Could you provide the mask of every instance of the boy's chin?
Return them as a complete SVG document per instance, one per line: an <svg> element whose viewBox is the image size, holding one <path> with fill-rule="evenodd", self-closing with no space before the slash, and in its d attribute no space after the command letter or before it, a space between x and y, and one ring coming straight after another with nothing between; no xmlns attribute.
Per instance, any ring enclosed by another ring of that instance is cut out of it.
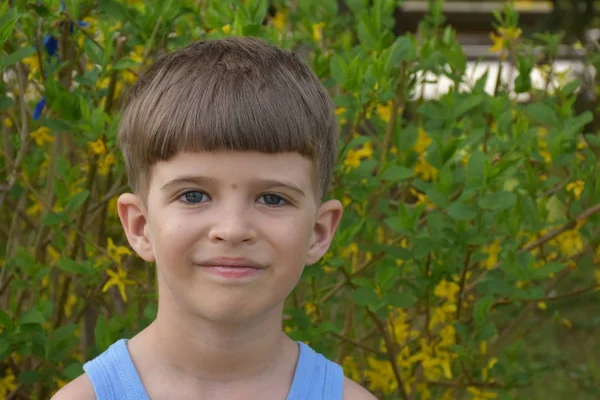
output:
<svg viewBox="0 0 600 400"><path fill-rule="evenodd" d="M193 312L199 321L205 321L210 323L226 325L253 325L261 321L273 320L281 325L282 313L282 307L278 306L270 307L261 307L257 305L241 304L232 304L213 304L209 308L205 303L200 307L194 307Z"/></svg>

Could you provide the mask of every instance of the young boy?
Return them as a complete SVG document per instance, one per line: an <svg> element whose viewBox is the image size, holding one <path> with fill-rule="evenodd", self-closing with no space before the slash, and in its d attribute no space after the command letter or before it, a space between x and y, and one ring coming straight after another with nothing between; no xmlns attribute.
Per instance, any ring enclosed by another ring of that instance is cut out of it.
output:
<svg viewBox="0 0 600 400"><path fill-rule="evenodd" d="M335 159L337 132L331 99L314 74L297 56L253 38L231 38L196 43L160 58L132 88L122 116L119 139L133 193L123 194L118 201L118 212L130 245L144 261L157 263L159 303L156 321L130 340L121 339L100 356L84 365L85 373L55 394L55 400L86 399L111 400L122 399L183 400L187 399L250 400L370 400L375 398L363 388L344 376L341 367L317 353L304 343L292 341L282 330L283 302L297 284L305 266L316 263L326 253L342 215L342 205L338 200L321 201L328 188Z"/></svg>

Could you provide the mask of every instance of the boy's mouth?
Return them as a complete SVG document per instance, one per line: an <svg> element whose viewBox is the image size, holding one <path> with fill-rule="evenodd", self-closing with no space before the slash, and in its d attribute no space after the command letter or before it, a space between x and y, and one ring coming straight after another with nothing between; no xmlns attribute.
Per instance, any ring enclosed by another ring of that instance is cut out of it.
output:
<svg viewBox="0 0 600 400"><path fill-rule="evenodd" d="M195 264L199 266L206 272L214 276L227 279L235 279L252 277L261 273L266 267L259 263L249 259L237 257L218 257L205 260Z"/></svg>
<svg viewBox="0 0 600 400"><path fill-rule="evenodd" d="M213 268L220 268L224 270L251 269L264 269L265 267L259 263L249 259L238 257L217 257L209 259L197 263L195 264L202 267Z"/></svg>

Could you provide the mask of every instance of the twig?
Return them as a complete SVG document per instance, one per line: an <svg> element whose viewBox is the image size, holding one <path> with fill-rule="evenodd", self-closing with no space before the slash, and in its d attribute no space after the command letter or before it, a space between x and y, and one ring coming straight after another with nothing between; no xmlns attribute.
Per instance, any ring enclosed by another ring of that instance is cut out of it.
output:
<svg viewBox="0 0 600 400"><path fill-rule="evenodd" d="M361 343L342 335L334 332L330 332L332 336L333 336L343 341L353 345L358 348L360 348L364 350L379 356L381 357L385 357L388 355L387 354L376 349L374 349Z"/></svg>
<svg viewBox="0 0 600 400"><path fill-rule="evenodd" d="M595 284L559 295L553 296L549 296L537 298L529 299L506 299L498 300L492 304L492 309L498 306L503 305L511 304L517 302L527 303L532 302L542 302L555 301L563 299L580 295L594 290L600 288L600 284Z"/></svg>
<svg viewBox="0 0 600 400"><path fill-rule="evenodd" d="M87 38L91 41L100 49L104 51L104 47L100 44L81 26L65 11L62 11L61 14L67 18L71 24L81 31Z"/></svg>
<svg viewBox="0 0 600 400"><path fill-rule="evenodd" d="M467 253L462 272L457 300L456 321L460 322L460 317L463 301L463 293L465 285L466 280L466 276L469 268L472 252L472 248L469 246L467 249Z"/></svg>
<svg viewBox="0 0 600 400"><path fill-rule="evenodd" d="M558 228L553 231L548 233L531 243L520 248L517 253L527 252L540 246L569 230L574 228L580 222L588 218L599 211L600 211L600 203L587 209L559 228ZM477 284L483 280L489 271L497 269L502 263L498 262L490 269L480 275L470 284L466 287L465 293L470 293L475 288Z"/></svg>

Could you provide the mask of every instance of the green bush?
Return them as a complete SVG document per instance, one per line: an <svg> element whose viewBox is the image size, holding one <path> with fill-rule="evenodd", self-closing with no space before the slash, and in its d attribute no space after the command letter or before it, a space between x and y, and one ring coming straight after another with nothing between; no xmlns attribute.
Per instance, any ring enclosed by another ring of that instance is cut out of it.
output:
<svg viewBox="0 0 600 400"><path fill-rule="evenodd" d="M0 5L1 80L0 103L2 141L0 163L0 284L0 397L44 399L82 372L82 362L97 355L119 338L132 336L151 322L156 313L155 270L129 251L115 209L116 196L128 189L123 164L115 143L119 104L126 89L146 66L162 54L196 40L235 35L254 35L301 54L329 89L336 103L340 129L339 159L331 195L344 201L345 215L330 251L318 265L308 267L285 309L284 331L343 365L347 376L366 386L381 399L517 398L520 387L533 385L537 376L557 360L532 361L527 333L543 324L571 324L564 316L546 309L554 302L595 291L600 280L598 241L600 186L598 170L599 140L585 128L593 120L592 112L575 113L574 106L582 83L559 76L546 63L555 58L560 36L548 34L529 39L521 37L516 13L508 6L498 18L494 49L519 69L514 92L500 83L491 94L484 90L486 76L471 83L466 74L466 59L452 29L444 26L439 1L431 1L431 12L420 24L419 36L393 36L395 0L347 0L342 10L334 0L209 2L188 0L27 2L19 0ZM450 78L454 88L437 100L424 101L420 95L425 73ZM550 83L542 89L533 88L529 76L533 70L541 71ZM530 96L528 104L515 101L515 92ZM589 53L590 60L598 62L599 54Z"/></svg>

